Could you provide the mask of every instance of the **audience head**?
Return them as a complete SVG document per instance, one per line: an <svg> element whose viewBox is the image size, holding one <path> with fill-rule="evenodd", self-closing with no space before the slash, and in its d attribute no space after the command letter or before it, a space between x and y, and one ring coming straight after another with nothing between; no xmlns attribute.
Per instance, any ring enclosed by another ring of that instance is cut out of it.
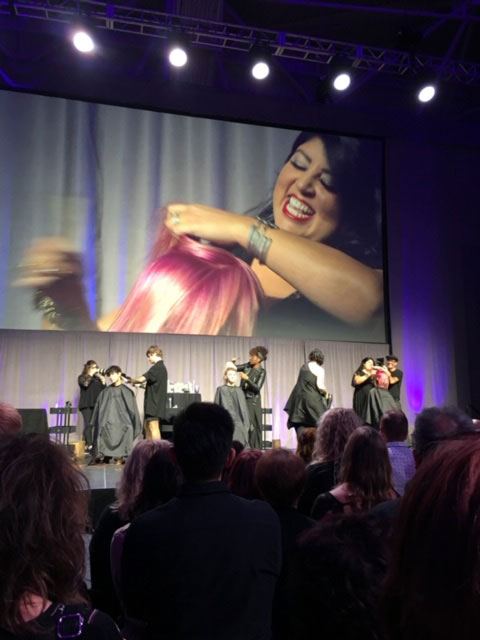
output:
<svg viewBox="0 0 480 640"><path fill-rule="evenodd" d="M174 427L174 446L176 458L186 480L192 482L210 481L219 478L231 451L234 427L230 414L222 407L213 403L193 403L178 415Z"/></svg>
<svg viewBox="0 0 480 640"><path fill-rule="evenodd" d="M378 388L387 389L389 388L389 377L387 373L382 369L380 369L376 371L375 376L375 383Z"/></svg>
<svg viewBox="0 0 480 640"><path fill-rule="evenodd" d="M367 510L379 503L391 499L392 485L392 469L386 444L379 432L370 427L359 427L351 434L345 448L340 467L340 482L348 484L350 489L354 494L354 509Z"/></svg>
<svg viewBox="0 0 480 640"><path fill-rule="evenodd" d="M0 402L0 436L18 434L22 429L23 424L21 415L13 406L7 403Z"/></svg>
<svg viewBox="0 0 480 640"><path fill-rule="evenodd" d="M414 440L414 452L417 466L440 442L474 432L475 427L471 418L459 409L452 407L433 407L424 409L416 418L413 438Z"/></svg>
<svg viewBox="0 0 480 640"><path fill-rule="evenodd" d="M303 429L297 439L297 444L296 455L300 457L304 462L305 464L309 464L312 459L316 436L317 432L317 428L313 427L308 427Z"/></svg>
<svg viewBox="0 0 480 640"><path fill-rule="evenodd" d="M444 640L452 638L475 638L480 636L480 518L480 438L475 434L440 444L425 458L407 487L396 522L393 550L385 585L382 610L388 639L403 640L421 638Z"/></svg>
<svg viewBox="0 0 480 640"><path fill-rule="evenodd" d="M83 537L88 517L88 483L86 479L69 457L65 449L52 443L42 436L17 436L4 436L0 441L0 627L20 636L27 628L22 613L29 594L41 597L46 601L69 603L81 600L79 593L83 577L85 550Z"/></svg>
<svg viewBox="0 0 480 640"><path fill-rule="evenodd" d="M171 454L172 444L167 441L161 441L147 440L144 442L153 442L162 443L162 447L156 447L152 455L148 461L144 469L142 486L133 506L133 518L159 505L167 502L176 495L178 482L178 476L177 467Z"/></svg>
<svg viewBox="0 0 480 640"><path fill-rule="evenodd" d="M389 410L383 414L380 423L380 431L387 442L401 442L405 441L408 435L408 421L406 416L402 410Z"/></svg>
<svg viewBox="0 0 480 640"><path fill-rule="evenodd" d="M308 359L309 361L313 361L320 365L323 365L324 361L324 355L320 349L313 349L309 354Z"/></svg>
<svg viewBox="0 0 480 640"><path fill-rule="evenodd" d="M333 408L325 412L319 421L316 436L313 458L314 462L334 461L339 463L343 454L348 438L355 429L362 426L362 422L355 412L351 409L339 408Z"/></svg>
<svg viewBox="0 0 480 640"><path fill-rule="evenodd" d="M292 560L287 585L287 594L292 632L296 640L310 640L318 636L327 640L377 640L381 637L377 615L377 601L381 582L384 576L388 549L388 537L385 533L383 523L369 515L363 514L333 516L322 521L302 535Z"/></svg>
<svg viewBox="0 0 480 640"><path fill-rule="evenodd" d="M255 499L261 497L256 485L255 478L255 470L258 462L262 456L262 451L255 449L244 449L235 459L229 473L228 480L228 485L233 494L249 499Z"/></svg>
<svg viewBox="0 0 480 640"><path fill-rule="evenodd" d="M305 466L302 460L287 449L278 448L267 451L258 460L255 471L255 481L258 489L263 498L274 507L279 508L296 506L305 485L306 475Z"/></svg>
<svg viewBox="0 0 480 640"><path fill-rule="evenodd" d="M113 506L114 510L118 511L121 520L128 522L132 520L135 512L135 506L143 487L145 470L148 463L153 456L159 451L165 451L169 454L168 450L172 445L166 441L146 439L138 442L128 457L116 493L117 499Z"/></svg>

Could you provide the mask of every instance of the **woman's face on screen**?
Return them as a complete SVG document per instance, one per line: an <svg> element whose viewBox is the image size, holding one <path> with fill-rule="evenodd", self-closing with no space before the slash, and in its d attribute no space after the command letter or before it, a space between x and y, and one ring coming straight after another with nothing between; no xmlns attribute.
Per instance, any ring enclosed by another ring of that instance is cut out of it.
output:
<svg viewBox="0 0 480 640"><path fill-rule="evenodd" d="M315 241L320 242L331 236L338 228L340 216L338 196L335 192L333 178L324 145L320 138L315 137L300 145L280 171L273 192L273 210L275 223L281 229L309 239Z"/></svg>

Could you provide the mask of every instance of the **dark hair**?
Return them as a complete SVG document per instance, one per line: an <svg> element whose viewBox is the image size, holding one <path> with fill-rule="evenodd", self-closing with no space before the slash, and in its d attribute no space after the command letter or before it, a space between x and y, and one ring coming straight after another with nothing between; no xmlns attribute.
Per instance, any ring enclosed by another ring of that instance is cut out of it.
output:
<svg viewBox="0 0 480 640"><path fill-rule="evenodd" d="M340 467L340 483L347 483L353 495L353 509L368 510L377 504L392 498L392 468L386 444L378 431L370 427L359 427L350 435L345 448Z"/></svg>
<svg viewBox="0 0 480 640"><path fill-rule="evenodd" d="M265 347L260 345L252 348L249 352L250 355L256 355L261 359L259 360L264 361L267 359L268 349Z"/></svg>
<svg viewBox="0 0 480 640"><path fill-rule="evenodd" d="M324 361L324 355L323 353L320 349L316 348L309 353L308 360L310 361L314 361L320 365L323 365Z"/></svg>
<svg viewBox="0 0 480 640"><path fill-rule="evenodd" d="M261 497L256 485L255 478L255 470L258 462L262 456L262 452L257 449L244 449L235 459L230 471L228 478L228 485L233 494L249 499L255 499Z"/></svg>
<svg viewBox="0 0 480 640"><path fill-rule="evenodd" d="M414 448L417 455L422 458L439 443L449 438L457 437L463 434L475 431L475 427L471 418L466 414L460 410L454 407L433 407L424 409L415 419L414 440Z"/></svg>
<svg viewBox="0 0 480 640"><path fill-rule="evenodd" d="M22 596L28 593L37 595L44 599L67 604L83 600L79 593L82 584L85 554L83 535L85 531L88 511L88 481L69 457L65 449L52 443L42 436L17 436L4 436L0 442L0 627L20 636L30 625L22 621Z"/></svg>
<svg viewBox="0 0 480 640"><path fill-rule="evenodd" d="M90 367L97 364L95 360L89 360L84 364L83 368L82 373L83 376L87 374Z"/></svg>
<svg viewBox="0 0 480 640"><path fill-rule="evenodd" d="M170 450L171 446L165 446L155 450L151 458L147 463L144 471L142 487L133 507L132 519L145 512L159 505L167 502L176 495L178 478L177 469L172 457Z"/></svg>
<svg viewBox="0 0 480 640"><path fill-rule="evenodd" d="M398 362L399 359L398 358L396 355L390 354L391 355L387 355L386 358L387 361L394 361Z"/></svg>
<svg viewBox="0 0 480 640"><path fill-rule="evenodd" d="M118 366L116 365L112 365L106 370L105 374L109 377L112 373L116 373L120 374L122 373L122 369Z"/></svg>
<svg viewBox="0 0 480 640"><path fill-rule="evenodd" d="M255 471L255 480L259 491L265 500L275 507L289 507L294 506L304 489L306 477L305 465L301 458L286 449L279 448L267 451L258 460Z"/></svg>
<svg viewBox="0 0 480 640"><path fill-rule="evenodd" d="M173 437L175 452L179 465L186 479L194 482L210 480L221 474L223 468L232 445L234 426L231 416L224 408L212 403L192 403L175 419Z"/></svg>
<svg viewBox="0 0 480 640"><path fill-rule="evenodd" d="M316 439L313 458L315 462L333 461L339 463L343 454L348 439L353 431L363 424L353 409L337 408L333 408L324 413L319 421L316 435Z"/></svg>
<svg viewBox="0 0 480 640"><path fill-rule="evenodd" d="M320 139L324 145L340 204L340 226L331 237L325 239L324 243L345 252L360 261L374 268L382 268L381 243L381 204L379 200L379 181L376 175L378 163L373 161L372 154L366 153L369 142L349 137L304 131L299 134L293 144L285 163L288 162L299 146L315 138ZM267 202L248 213L258 216L269 223L274 223L273 207L271 197Z"/></svg>
<svg viewBox="0 0 480 640"><path fill-rule="evenodd" d="M317 427L305 427L301 432L297 439L297 444L296 455L301 458L307 466L312 460L313 453L317 431Z"/></svg>
<svg viewBox="0 0 480 640"><path fill-rule="evenodd" d="M157 355L161 358L163 358L163 352L161 348L159 346L155 345L151 345L147 350L146 352L146 356L153 355Z"/></svg>
<svg viewBox="0 0 480 640"><path fill-rule="evenodd" d="M424 460L407 486L396 521L393 551L386 579L382 603L382 612L386 630L388 640L406 640L412 638L443 640L451 638L475 638L480 636L480 556L478 551L480 543L480 440L476 435L441 444Z"/></svg>
<svg viewBox="0 0 480 640"><path fill-rule="evenodd" d="M112 510L118 511L120 519L125 522L131 521L136 507L135 506L143 487L145 470L151 458L160 450L170 449L171 444L163 440L144 439L139 441L133 449L128 457L116 491L117 500L112 506Z"/></svg>
<svg viewBox="0 0 480 640"><path fill-rule="evenodd" d="M300 640L309 640L317 635L323 638L340 638L344 640L377 640L381 638L377 610L377 598L385 571L388 552L388 539L383 521L366 514L336 515L322 521L303 534L291 562L286 593L292 629L290 637Z"/></svg>
<svg viewBox="0 0 480 640"><path fill-rule="evenodd" d="M380 429L384 434L388 442L394 442L405 441L408 435L408 421L406 416L402 410L388 410L382 415L380 422Z"/></svg>
<svg viewBox="0 0 480 640"><path fill-rule="evenodd" d="M360 364L359 369L363 368L363 367L368 360L372 360L375 365L375 358L374 358L371 356L367 356L362 359Z"/></svg>

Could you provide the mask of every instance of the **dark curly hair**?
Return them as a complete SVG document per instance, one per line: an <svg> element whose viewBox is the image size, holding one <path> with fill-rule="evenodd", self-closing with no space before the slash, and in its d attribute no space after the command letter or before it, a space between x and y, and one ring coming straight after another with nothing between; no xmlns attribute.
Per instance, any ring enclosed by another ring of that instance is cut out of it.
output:
<svg viewBox="0 0 480 640"><path fill-rule="evenodd" d="M88 518L88 481L68 456L66 450L41 436L7 436L0 440L0 627L16 635L24 632L31 626L22 620L22 601L26 593L36 595L47 601L67 603L83 601L80 592L83 578L85 550L83 536Z"/></svg>
<svg viewBox="0 0 480 640"><path fill-rule="evenodd" d="M333 408L324 413L319 421L317 430L313 456L313 462L322 462L333 461L339 464L345 448L348 439L353 431L362 425L361 420L352 409L338 408Z"/></svg>

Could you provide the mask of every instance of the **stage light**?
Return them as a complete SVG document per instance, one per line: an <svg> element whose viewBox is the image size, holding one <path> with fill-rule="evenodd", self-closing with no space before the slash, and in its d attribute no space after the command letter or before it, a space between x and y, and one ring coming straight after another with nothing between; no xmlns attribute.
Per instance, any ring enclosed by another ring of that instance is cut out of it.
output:
<svg viewBox="0 0 480 640"><path fill-rule="evenodd" d="M251 73L253 77L257 80L263 80L269 76L270 70L269 65L264 61L259 61L254 63L251 69Z"/></svg>
<svg viewBox="0 0 480 640"><path fill-rule="evenodd" d="M338 91L344 91L350 86L351 82L351 77L349 73L344 72L340 72L333 77L332 82L332 86Z"/></svg>
<svg viewBox="0 0 480 640"><path fill-rule="evenodd" d="M436 93L436 88L434 83L424 83L417 91L417 98L420 102L425 103L429 102L435 97Z"/></svg>
<svg viewBox="0 0 480 640"><path fill-rule="evenodd" d="M73 44L78 51L82 53L91 53L95 48L95 43L91 35L86 29L82 28L77 28L74 32L72 38Z"/></svg>
<svg viewBox="0 0 480 640"><path fill-rule="evenodd" d="M185 66L188 60L188 55L186 49L182 46L177 44L171 47L168 54L168 58L171 65L179 68Z"/></svg>
<svg viewBox="0 0 480 640"><path fill-rule="evenodd" d="M250 63L250 71L253 78L260 81L266 79L270 73L270 54L267 48L261 45L255 44L252 47L249 53Z"/></svg>

